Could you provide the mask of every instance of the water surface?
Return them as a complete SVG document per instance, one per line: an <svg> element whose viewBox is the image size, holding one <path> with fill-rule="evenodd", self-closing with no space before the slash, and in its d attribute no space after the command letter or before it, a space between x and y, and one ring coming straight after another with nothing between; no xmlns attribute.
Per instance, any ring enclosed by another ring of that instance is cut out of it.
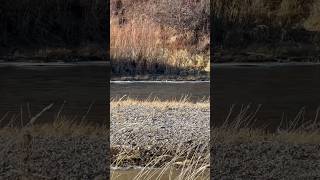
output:
<svg viewBox="0 0 320 180"><path fill-rule="evenodd" d="M241 107L251 106L248 112L254 112L261 104L261 107L256 116L258 120L256 124L262 126L276 127L280 123L281 119L293 120L302 109L304 112L304 121L314 119L318 108L320 104L320 65L307 63L305 64L257 64L241 65L237 64L231 65L221 65L213 66L213 79L212 86L213 92L212 96L214 101L212 105L214 109L213 118L216 123L224 121L232 105L236 105L233 110L234 116L239 114Z"/></svg>
<svg viewBox="0 0 320 180"><path fill-rule="evenodd" d="M41 122L51 121L55 119L58 114L65 117L68 120L78 121L84 119L93 122L100 121L106 118L107 112L106 98L108 93L107 80L108 70L106 64L101 63L77 64L79 65L54 63L52 64L27 64L20 63L16 64L0 64L0 120L3 116L2 125L14 121L21 123L21 119L25 123L47 106L53 103L53 107L41 115L41 117L36 121Z"/></svg>
<svg viewBox="0 0 320 180"><path fill-rule="evenodd" d="M179 100L185 97L192 101L196 101L207 100L210 96L210 82L206 81L111 81L111 97L117 99L126 96L131 98L143 100L148 99L153 100L151 99L157 98L161 100Z"/></svg>
<svg viewBox="0 0 320 180"><path fill-rule="evenodd" d="M214 65L212 70L213 76L212 82L115 82L111 82L110 90L111 98L120 98L125 95L136 99L152 99L156 97L163 100L172 99L179 99L184 96L188 96L190 100L195 101L206 99L210 96L210 83L212 87L212 119L218 124L224 121L233 105L233 116L239 114L240 109L249 105L248 112L254 112L260 105L261 107L256 115L257 121L255 125L275 127L280 123L281 119L293 120L302 108L305 120L314 119L320 103L320 65L300 64L250 64L246 65L236 64ZM106 101L108 90L108 76L107 66L90 64L74 65L29 65L0 65L0 118L7 114L2 122L8 122L14 118L26 121L50 104L54 103L53 107L41 117L40 121L52 120L59 111L70 119L78 120L85 118L93 121L106 117L107 110Z"/></svg>

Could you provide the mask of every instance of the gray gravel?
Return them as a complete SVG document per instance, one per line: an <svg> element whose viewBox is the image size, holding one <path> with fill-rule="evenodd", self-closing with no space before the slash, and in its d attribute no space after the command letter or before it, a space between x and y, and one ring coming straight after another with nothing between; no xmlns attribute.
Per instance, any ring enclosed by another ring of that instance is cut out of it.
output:
<svg viewBox="0 0 320 180"><path fill-rule="evenodd" d="M296 144L291 144L276 142L255 142L257 143L237 144L215 144L212 148L212 161L211 163L213 179L281 179L286 179L290 180L299 179L303 180L320 179L320 145Z"/></svg>
<svg viewBox="0 0 320 180"><path fill-rule="evenodd" d="M130 106L118 106L112 108L111 137L111 146L142 147L141 152L146 154L160 149L169 147L174 148L181 144L188 146L192 144L206 144L209 140L209 115L210 113L208 108L197 108L190 106L173 108L171 107L159 108L140 105L134 105ZM212 159L211 166L213 179L320 179L320 144L297 144L275 141L269 142L233 143L225 143L221 142L212 144ZM59 179L93 179L97 177L105 178L107 150L107 138L81 137L35 137L32 142L31 155L27 165L29 168L30 174ZM17 143L6 144L13 138L0 136L0 179L16 179L19 175L21 156L21 149ZM142 160L134 161L139 165L143 165L143 160L148 161L147 156L142 155Z"/></svg>
<svg viewBox="0 0 320 180"><path fill-rule="evenodd" d="M21 165L18 164L23 162L23 152L18 139L13 137L0 136L0 145L1 149L0 154L0 179L18 179L21 175L28 174L32 176L26 179L93 179L98 176L105 179L107 150L108 150L107 142L107 138L85 137L34 137L32 141L29 160ZM154 151L156 146L160 147L169 146L175 146L181 143L202 142L208 142L209 138L209 109L181 108L169 108L165 111L160 111L156 108L137 106L131 106L112 110L111 133L111 142L112 146L120 145L121 146L140 147L144 149L151 144ZM134 165L141 165L148 159L142 159ZM153 150L149 149L141 153L149 153ZM29 173L23 173L24 169L29 169ZM122 121L118 118L120 112Z"/></svg>
<svg viewBox="0 0 320 180"><path fill-rule="evenodd" d="M106 177L107 160L106 160L108 147L106 139L102 138L74 137L57 138L55 137L35 137L31 144L30 156L28 161L23 161L24 156L20 144L15 142L8 144L5 148L3 142L8 142L8 138L1 137L0 140L1 144L0 163L0 179L19 179L24 176L27 179L89 179L91 180L98 176ZM21 162L25 162L21 166ZM29 171L29 174L24 172Z"/></svg>
<svg viewBox="0 0 320 180"><path fill-rule="evenodd" d="M192 148L195 150L195 144L198 152L201 152L194 155L205 156L204 151L209 150L207 145L209 141L210 131L210 115L209 106L199 106L195 104L189 104L179 107L170 105L166 106L160 104L152 106L144 104L133 104L135 105L111 106L112 116L110 140L112 146L123 146L128 148L126 149L134 149L135 151L128 153L131 157L134 153L135 158L127 160L120 164L115 164L115 166L120 166L124 167L129 166L144 166L155 158L165 154L173 157L177 155L176 153L177 148L181 148L179 152L188 151ZM119 150L114 150L115 153L111 152L111 162L116 162L116 155ZM166 159L162 159L156 167L171 160L170 158Z"/></svg>
<svg viewBox="0 0 320 180"><path fill-rule="evenodd" d="M209 107L205 108L196 108L188 106L175 108L169 107L163 109L155 107L151 107L140 105L134 105L130 106L116 107L112 108L111 137L111 145L118 145L148 147L152 146L167 147L172 147L174 148L182 144L205 144L209 142L210 130L210 114Z"/></svg>

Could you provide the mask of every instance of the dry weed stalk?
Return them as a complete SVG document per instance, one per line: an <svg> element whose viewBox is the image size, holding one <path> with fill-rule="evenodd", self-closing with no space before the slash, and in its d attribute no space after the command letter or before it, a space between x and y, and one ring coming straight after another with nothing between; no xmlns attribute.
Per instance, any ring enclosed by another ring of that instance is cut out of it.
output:
<svg viewBox="0 0 320 180"><path fill-rule="evenodd" d="M31 176L30 167L31 166L30 161L32 154L32 144L33 138L29 131L24 131L22 132L21 133L20 142L20 146L19 148L21 152L20 153L20 163L19 168L22 174L21 173L21 177L23 177L27 179Z"/></svg>

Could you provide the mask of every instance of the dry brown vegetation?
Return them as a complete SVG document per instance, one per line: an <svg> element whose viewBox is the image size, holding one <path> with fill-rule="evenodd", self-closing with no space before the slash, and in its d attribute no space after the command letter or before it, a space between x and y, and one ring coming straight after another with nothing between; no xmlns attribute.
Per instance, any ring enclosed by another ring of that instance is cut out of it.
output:
<svg viewBox="0 0 320 180"><path fill-rule="evenodd" d="M208 109L210 108L210 104L209 99L205 99L202 101L195 102L191 102L187 96L183 96L180 100L172 99L174 100L164 100L166 101L155 99L139 100L128 97L124 97L119 99L112 99L111 102L111 108L114 107L114 108L119 106L123 107L130 106L139 105L151 107L156 107L160 109L165 109L171 107L171 108L186 107L191 107L201 109Z"/></svg>
<svg viewBox="0 0 320 180"><path fill-rule="evenodd" d="M113 74L128 75L147 74L176 74L181 75L184 73L194 73L204 71L209 71L210 64L209 59L210 59L209 48L210 44L209 31L209 0L204 0L194 1L178 0L172 1L164 0L156 1L152 0L140 1L111 0L110 22L111 32L110 51L112 62L112 70Z"/></svg>
<svg viewBox="0 0 320 180"><path fill-rule="evenodd" d="M203 149L199 147L195 146L188 149L178 148L169 152L163 152L163 154L156 155L149 161L145 167L142 167L133 171L118 171L116 170L111 172L111 179L120 179L132 179L136 180L149 179L164 179L187 180L201 180L210 179L210 175L209 170L210 166L209 163L210 159L210 155L209 148ZM123 162L126 161L134 160L135 156L139 153L137 150L122 150L117 156L117 158L112 165L114 167L121 167ZM126 176L124 175L129 174Z"/></svg>
<svg viewBox="0 0 320 180"><path fill-rule="evenodd" d="M309 18L313 16L319 16L315 12L317 1L311 0L273 0L269 1L265 0L249 0L245 1L233 0L229 1L215 0L213 3L213 11L214 15L227 21L228 21L244 25L251 25L260 24L278 26L283 27L288 27L300 24Z"/></svg>
<svg viewBox="0 0 320 180"><path fill-rule="evenodd" d="M4 59L15 60L14 58L35 56L36 57L48 57L52 59L63 59L72 58L72 56L94 56L97 58L103 56L105 51L102 50L108 36L105 22L107 18L107 14L105 14L107 7L106 1L92 0L48 0L44 1L40 0L12 0L2 2L0 9L0 54Z"/></svg>
<svg viewBox="0 0 320 180"><path fill-rule="evenodd" d="M17 160L17 164L12 167L15 170L6 169L2 169L0 177L10 177L10 179L16 176L20 179L55 179L55 178L47 176L43 169L37 169L37 173L31 171L37 163L40 163L47 160L45 156L34 158L36 150L37 143L41 143L38 138L45 138L47 142L54 142L54 139L58 139L62 140L70 138L81 139L81 137L85 137L95 139L101 138L105 141L109 134L109 131L106 126L97 126L82 122L78 123L68 121L64 119L58 119L53 122L41 124L35 122L38 116L34 116L26 126L22 127L14 127L6 126L0 128L0 141L4 144L1 144L0 155L2 158L8 156L14 155L14 158L9 160L4 160L4 168L8 168L6 163L11 163ZM54 152L54 154L64 153L66 152L55 152L54 148L59 148L59 145L55 147L53 146L48 147L44 146L40 148L46 152ZM69 162L65 158L64 162ZM69 140L70 145L72 144Z"/></svg>
<svg viewBox="0 0 320 180"><path fill-rule="evenodd" d="M272 61L315 61L319 60L318 53L318 49L320 42L320 32L319 20L320 22L319 0L249 0L244 1L238 0L222 1L224 0L214 0L212 9L213 17L212 22L214 33L213 42L218 54L225 50L229 50L228 54L245 54L243 60L251 61L250 59L257 61L261 60ZM231 56L222 61L236 61ZM219 61L222 59L218 58L215 60Z"/></svg>

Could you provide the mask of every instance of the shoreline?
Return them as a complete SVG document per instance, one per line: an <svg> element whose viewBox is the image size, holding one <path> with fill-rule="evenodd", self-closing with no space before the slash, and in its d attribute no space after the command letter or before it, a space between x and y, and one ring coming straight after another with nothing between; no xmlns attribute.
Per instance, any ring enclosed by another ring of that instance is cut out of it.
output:
<svg viewBox="0 0 320 180"><path fill-rule="evenodd" d="M320 65L320 62L262 62L258 63L254 62L217 62L212 65L211 64L211 68L215 68L234 67L254 67L252 68L258 67L256 68L263 67L282 67L299 66L312 66L316 65L316 66Z"/></svg>
<svg viewBox="0 0 320 180"><path fill-rule="evenodd" d="M104 65L110 66L110 62L106 61L87 61L69 62L58 61L56 62L10 62L0 61L0 67L10 66L17 67L27 67L31 66L40 67L47 67L45 66L54 67L60 67L69 66L67 67L74 66L78 66L97 65Z"/></svg>
<svg viewBox="0 0 320 180"><path fill-rule="evenodd" d="M98 60L90 61L92 60L86 61L88 60L78 61L71 61L71 62L60 60L62 61L41 62L20 61L6 61L0 60L0 67L5 66L35 66L67 66L88 65L106 65L110 66L111 65L110 61ZM211 68L214 67L222 67L227 66L225 67L232 66L295 66L316 65L320 65L320 62L305 61L305 62L294 61L288 62L269 61L255 62L240 62L234 61L228 62L224 62L216 61L218 62L214 62L211 64Z"/></svg>

